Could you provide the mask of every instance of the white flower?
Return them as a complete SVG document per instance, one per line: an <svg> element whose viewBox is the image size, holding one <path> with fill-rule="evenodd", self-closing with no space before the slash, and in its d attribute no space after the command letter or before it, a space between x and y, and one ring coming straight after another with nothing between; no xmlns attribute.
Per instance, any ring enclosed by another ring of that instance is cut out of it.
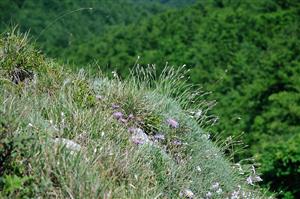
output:
<svg viewBox="0 0 300 199"><path fill-rule="evenodd" d="M212 193L210 192L209 191L206 195L207 198L211 198L212 197Z"/></svg>
<svg viewBox="0 0 300 199"><path fill-rule="evenodd" d="M238 199L239 197L239 191L234 191L231 196L231 199Z"/></svg>
<svg viewBox="0 0 300 199"><path fill-rule="evenodd" d="M197 171L201 172L202 171L200 167L201 166L198 166L196 167Z"/></svg>
<svg viewBox="0 0 300 199"><path fill-rule="evenodd" d="M216 192L217 194L221 194L222 193L222 189L220 187Z"/></svg>
<svg viewBox="0 0 300 199"><path fill-rule="evenodd" d="M263 181L261 177L256 174L255 168L252 164L252 169L251 169L253 173L253 174L249 176L246 180L248 184L253 185L255 185L252 183Z"/></svg>
<svg viewBox="0 0 300 199"><path fill-rule="evenodd" d="M179 196L182 197L190 198L194 198L194 193L189 189L184 189L184 190L180 192Z"/></svg>
<svg viewBox="0 0 300 199"><path fill-rule="evenodd" d="M218 189L220 184L217 182L213 184L212 187L213 190L217 190Z"/></svg>
<svg viewBox="0 0 300 199"><path fill-rule="evenodd" d="M202 110L201 109L199 110L195 113L195 116L198 118L200 118L200 117L202 114Z"/></svg>
<svg viewBox="0 0 300 199"><path fill-rule="evenodd" d="M247 184L254 185L252 179L252 177L250 176L246 179L247 183Z"/></svg>
<svg viewBox="0 0 300 199"><path fill-rule="evenodd" d="M63 145L68 149L72 151L76 151L77 152L81 150L81 146L73 141L71 140L66 139L62 138L56 138L55 140L54 138L54 143Z"/></svg>

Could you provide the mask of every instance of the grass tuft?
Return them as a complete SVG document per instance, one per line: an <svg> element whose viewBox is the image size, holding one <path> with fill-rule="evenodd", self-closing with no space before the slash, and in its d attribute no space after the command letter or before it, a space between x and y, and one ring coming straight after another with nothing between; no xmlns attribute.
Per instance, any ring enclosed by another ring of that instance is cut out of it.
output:
<svg viewBox="0 0 300 199"><path fill-rule="evenodd" d="M214 103L203 101L205 93L194 90L181 75L186 75L184 67L177 70L169 66L157 77L154 67L144 68L138 65L132 72L132 76L122 82L117 76L111 79L104 76L90 76L81 71L77 74L68 71L51 60L46 59L27 43L27 35L20 35L15 30L8 34L3 34L0 41L1 57L1 80L0 97L1 126L0 148L1 152L0 179L0 196L4 198L16 197L23 198L168 198L188 197L201 198L259 198L264 197L257 185L247 185L246 180L251 174L249 168L247 176L239 174L239 170L207 136L207 130L215 116L209 116L209 110ZM17 68L30 71L35 77L22 82L22 86L14 83L9 73ZM77 146L76 150L70 146Z"/></svg>

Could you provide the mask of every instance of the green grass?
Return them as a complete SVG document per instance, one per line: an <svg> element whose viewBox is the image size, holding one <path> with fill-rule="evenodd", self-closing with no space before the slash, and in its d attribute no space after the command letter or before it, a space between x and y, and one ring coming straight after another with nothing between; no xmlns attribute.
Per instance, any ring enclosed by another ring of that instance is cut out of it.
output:
<svg viewBox="0 0 300 199"><path fill-rule="evenodd" d="M204 93L194 91L184 80L184 67L178 70L166 68L161 75L157 76L153 67L144 68L138 65L128 79L122 80L116 75L111 79L100 73L90 75L82 71L75 73L68 71L67 66L61 66L39 54L27 41L26 37L14 31L1 35L0 44L0 114L0 149L1 153L0 170L0 197L5 198L164 198L178 198L185 189L191 190L196 198L206 198L208 192L212 192L212 198L233 198L232 195L239 190L239 198L261 198L266 197L257 185L251 186L246 183L246 179L251 173L249 165L243 165L246 174L241 175L217 145L207 138L207 132L214 117L208 114L211 102L206 102L203 98ZM132 127L143 129L153 142L137 145L132 140L132 134L127 130ZM33 75L14 83L12 75L17 68L21 71L25 70ZM71 140L81 146L79 151L70 150L67 146L55 141L61 138ZM171 128L165 123L168 118L174 118L179 124L179 128ZM123 113L125 121L116 120L113 115L117 111ZM165 135L165 140L155 141L153 136L157 133ZM204 113L196 118L193 113L200 110ZM211 188L216 183L221 185L217 188ZM116 109L112 108L112 104L120 106ZM218 188L223 189L218 195Z"/></svg>

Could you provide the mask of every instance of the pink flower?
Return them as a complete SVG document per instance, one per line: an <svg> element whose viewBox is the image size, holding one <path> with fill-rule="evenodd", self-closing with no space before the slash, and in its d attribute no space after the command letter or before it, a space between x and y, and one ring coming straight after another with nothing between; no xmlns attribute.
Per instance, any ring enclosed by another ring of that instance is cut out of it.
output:
<svg viewBox="0 0 300 199"><path fill-rule="evenodd" d="M176 140L172 142L173 145L178 146L182 145L182 142L178 140Z"/></svg>
<svg viewBox="0 0 300 199"><path fill-rule="evenodd" d="M123 113L119 112L114 112L113 114L114 118L119 120L120 119L123 117Z"/></svg>
<svg viewBox="0 0 300 199"><path fill-rule="evenodd" d="M170 119L166 119L168 120L166 121L169 126L169 127L174 128L179 128L179 123L175 120L171 118L168 118Z"/></svg>
<svg viewBox="0 0 300 199"><path fill-rule="evenodd" d="M115 109L113 110L120 108L120 106L116 104L112 104L112 109Z"/></svg>
<svg viewBox="0 0 300 199"><path fill-rule="evenodd" d="M162 134L158 134L154 135L154 138L157 140L164 140L165 138L166 137Z"/></svg>

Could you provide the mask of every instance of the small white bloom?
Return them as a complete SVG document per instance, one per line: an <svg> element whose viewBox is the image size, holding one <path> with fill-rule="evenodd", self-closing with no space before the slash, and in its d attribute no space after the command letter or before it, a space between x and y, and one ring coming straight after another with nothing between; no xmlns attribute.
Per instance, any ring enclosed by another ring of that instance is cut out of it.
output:
<svg viewBox="0 0 300 199"><path fill-rule="evenodd" d="M182 197L191 198L189 199L194 198L194 193L189 189L184 189L184 190L180 192L179 196Z"/></svg>
<svg viewBox="0 0 300 199"><path fill-rule="evenodd" d="M212 187L213 190L217 190L218 189L220 184L217 182L213 184Z"/></svg>
<svg viewBox="0 0 300 199"><path fill-rule="evenodd" d="M258 182L263 181L261 177L257 175L252 175L254 176L249 176L246 180L248 184L253 185L254 185L255 182Z"/></svg>
<svg viewBox="0 0 300 199"><path fill-rule="evenodd" d="M247 184L254 185L252 179L252 177L250 176L246 179L247 183Z"/></svg>
<svg viewBox="0 0 300 199"><path fill-rule="evenodd" d="M198 110L195 114L196 117L199 118L200 118L200 117L202 114L202 110Z"/></svg>
<svg viewBox="0 0 300 199"><path fill-rule="evenodd" d="M65 145L66 148L73 151L77 151L77 152L81 150L81 146L73 141L71 140L66 139L62 138L56 138L54 141L54 143L59 144Z"/></svg>
<svg viewBox="0 0 300 199"><path fill-rule="evenodd" d="M198 172L201 172L202 171L200 167L201 166L197 166L196 168Z"/></svg>
<svg viewBox="0 0 300 199"><path fill-rule="evenodd" d="M222 189L220 187L216 192L217 194L221 194L222 193Z"/></svg>
<svg viewBox="0 0 300 199"><path fill-rule="evenodd" d="M231 199L238 199L239 197L239 191L234 191L231 195Z"/></svg>
<svg viewBox="0 0 300 199"><path fill-rule="evenodd" d="M259 182L264 180L259 176L257 175L255 176L254 177L253 181L255 182Z"/></svg>
<svg viewBox="0 0 300 199"><path fill-rule="evenodd" d="M212 197L212 193L210 192L209 191L206 195L207 198L211 198Z"/></svg>

